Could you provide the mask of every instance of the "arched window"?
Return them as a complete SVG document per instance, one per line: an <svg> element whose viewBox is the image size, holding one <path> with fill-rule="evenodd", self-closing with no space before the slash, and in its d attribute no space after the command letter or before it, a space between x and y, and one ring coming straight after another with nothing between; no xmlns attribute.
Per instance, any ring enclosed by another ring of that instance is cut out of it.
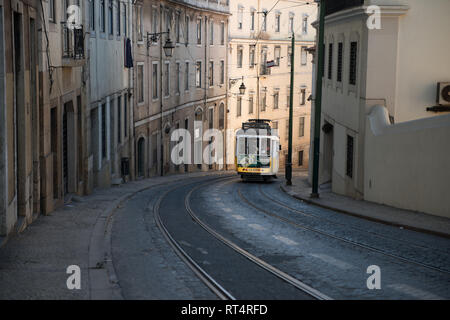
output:
<svg viewBox="0 0 450 320"><path fill-rule="evenodd" d="M219 107L219 130L223 130L224 128L225 112L224 107L224 103L221 103Z"/></svg>

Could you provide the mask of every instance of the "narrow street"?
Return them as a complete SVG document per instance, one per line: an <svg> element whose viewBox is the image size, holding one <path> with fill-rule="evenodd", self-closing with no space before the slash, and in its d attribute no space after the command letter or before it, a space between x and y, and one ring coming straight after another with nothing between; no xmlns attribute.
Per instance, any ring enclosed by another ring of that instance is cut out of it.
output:
<svg viewBox="0 0 450 320"><path fill-rule="evenodd" d="M450 299L450 243L448 239L364 220L303 203L287 195L280 189L281 179L268 183L244 183L237 176L221 174L181 180L168 184L159 185L137 194L115 212L112 233L112 260L123 298L128 299L303 299ZM366 284L368 278L367 267L377 265L381 273L381 290L369 290Z"/></svg>

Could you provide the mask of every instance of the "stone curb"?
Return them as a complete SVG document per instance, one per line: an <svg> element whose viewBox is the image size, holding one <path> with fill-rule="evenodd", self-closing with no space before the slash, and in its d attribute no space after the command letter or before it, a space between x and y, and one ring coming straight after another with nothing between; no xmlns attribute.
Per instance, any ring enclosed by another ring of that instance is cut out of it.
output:
<svg viewBox="0 0 450 320"><path fill-rule="evenodd" d="M112 260L112 245L111 241L114 213L120 208L122 204L128 201L139 193L143 192L155 187L161 186L174 181L185 180L195 177L201 177L209 174L200 174L195 176L181 177L174 175L164 182L143 186L124 195L112 203L110 207L98 215L90 237L89 246L88 271L89 275L89 294L90 300L124 300Z"/></svg>
<svg viewBox="0 0 450 320"><path fill-rule="evenodd" d="M450 234L444 233L438 231L417 227L402 223L393 221L389 221L365 215L359 213L346 210L338 208L323 204L317 201L312 200L306 197L295 194L284 186L280 185L281 190L290 196L298 200L304 201L309 204L324 208L330 210L367 220L383 224L410 230L423 233L430 234L450 239Z"/></svg>

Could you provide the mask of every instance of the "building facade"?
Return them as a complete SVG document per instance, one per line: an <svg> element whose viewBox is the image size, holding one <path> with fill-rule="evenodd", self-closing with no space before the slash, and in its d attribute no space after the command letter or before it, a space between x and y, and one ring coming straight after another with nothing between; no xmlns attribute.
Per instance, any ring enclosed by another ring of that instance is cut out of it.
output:
<svg viewBox="0 0 450 320"><path fill-rule="evenodd" d="M351 1L326 1L325 38L325 50L321 122L320 169L320 183L331 182L333 192L397 207L445 216L450 216L450 203L446 194L450 179L448 167L450 144L449 140L450 120L448 112L432 112L448 110L448 106L438 104L436 94L439 82L450 82L449 43L442 41L450 27L450 21L447 16L450 11L450 2L443 0L434 0L432 5L420 0L355 0ZM371 5L377 5L380 10L380 28L369 27L367 23L369 16L365 9ZM416 39L422 39L419 46Z"/></svg>
<svg viewBox="0 0 450 320"><path fill-rule="evenodd" d="M0 70L2 82L0 87L1 121L2 138L0 150L2 156L0 162L1 191L0 202L0 235L6 235L14 231L21 231L40 214L47 214L63 204L69 194L83 194L85 178L83 105L86 99L86 87L83 81L83 73L85 62L84 50L85 46L83 32L84 16L83 11L78 12L76 24L72 29L67 22L71 16L68 12L70 1L16 1L8 0L0 2L0 47L1 59Z"/></svg>
<svg viewBox="0 0 450 320"><path fill-rule="evenodd" d="M135 54L134 79L134 103L135 173L138 178L177 172L185 172L218 169L220 165L208 165L199 159L195 162L194 145L201 153L209 141L203 141L203 132L210 128L225 130L225 113L227 106L227 55L226 50L229 8L226 0L209 1L199 0L187 0L185 1L136 1L134 8L135 18L133 45ZM171 154L176 141L171 141L172 133L177 129L187 129L190 134L190 141L186 138L186 148L192 149L191 158L178 165L171 160ZM174 45L172 56L166 56L163 48L170 40ZM224 161L217 158L217 162Z"/></svg>
<svg viewBox="0 0 450 320"><path fill-rule="evenodd" d="M292 163L294 168L308 168L309 160L310 128L310 118L311 104L308 98L311 94L312 65L311 56L307 54L307 48L314 44L315 36L315 31L311 24L316 19L317 7L313 4L295 4L290 1L256 0L245 1L233 0L229 3L232 14L230 21L230 40L228 48L229 72L229 98L228 127L234 131L241 129L242 123L250 119L268 119L272 121L272 127L278 130L282 149L280 157L280 168L284 168L288 147L291 60L292 48L291 34L295 34L294 62L293 147L293 154ZM235 148L233 139L228 139L227 150L228 163L234 163ZM246 86L246 91L244 95L239 95L239 87L242 82Z"/></svg>
<svg viewBox="0 0 450 320"><path fill-rule="evenodd" d="M133 36L133 1L127 0L93 0L88 2L87 14L89 18L89 50L88 54L89 64L88 78L89 94L89 112L87 116L89 120L89 137L87 147L89 171L89 189L97 187L105 188L115 184L120 184L133 178L132 171L129 166L133 164L133 132L132 128L133 100L132 92L133 82L133 69L131 64L127 66L127 45L131 50L131 40Z"/></svg>

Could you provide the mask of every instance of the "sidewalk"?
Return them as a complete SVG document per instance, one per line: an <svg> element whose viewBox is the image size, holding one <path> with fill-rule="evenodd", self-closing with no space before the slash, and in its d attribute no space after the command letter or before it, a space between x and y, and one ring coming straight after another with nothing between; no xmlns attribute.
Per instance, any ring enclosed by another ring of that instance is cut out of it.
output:
<svg viewBox="0 0 450 320"><path fill-rule="evenodd" d="M450 219L417 212L400 209L378 204L354 199L332 193L330 188L322 187L319 189L320 198L314 199L310 198L311 191L311 187L308 181L308 172L293 172L292 186L281 185L282 190L288 194L298 199L324 208L333 210L354 216L382 223L396 226L421 232L429 233L445 237L450 238Z"/></svg>
<svg viewBox="0 0 450 320"><path fill-rule="evenodd" d="M184 177L176 176L158 177L137 181L106 189L95 190L93 194L83 197L73 197L72 202L55 211L48 216L41 216L23 232L12 236L0 249L0 300L21 299L83 299L122 299L111 260L111 218L115 210L125 201L137 193L153 186L204 175L206 173L194 173ZM78 265L81 270L81 290L68 290L66 283L70 275L66 274L67 266Z"/></svg>

